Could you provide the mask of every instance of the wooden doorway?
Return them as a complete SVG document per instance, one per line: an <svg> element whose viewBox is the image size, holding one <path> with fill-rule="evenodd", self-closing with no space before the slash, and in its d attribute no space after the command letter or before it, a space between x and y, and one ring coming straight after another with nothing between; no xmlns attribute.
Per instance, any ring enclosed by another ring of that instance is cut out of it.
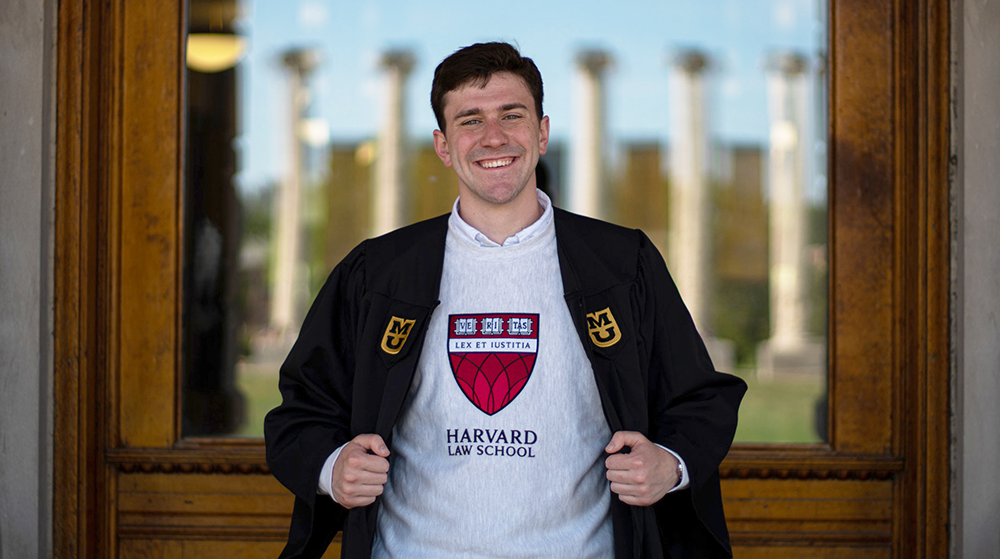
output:
<svg viewBox="0 0 1000 559"><path fill-rule="evenodd" d="M185 439L180 436L179 382L183 164L183 77L184 1L146 3L78 1L60 3L56 216L56 334L55 551L57 557L276 557L286 534L292 498L268 473L262 441ZM948 491L948 85L948 2L832 1L830 58L830 444L735 447L721 468L726 509L737 557L944 557L947 553Z"/></svg>

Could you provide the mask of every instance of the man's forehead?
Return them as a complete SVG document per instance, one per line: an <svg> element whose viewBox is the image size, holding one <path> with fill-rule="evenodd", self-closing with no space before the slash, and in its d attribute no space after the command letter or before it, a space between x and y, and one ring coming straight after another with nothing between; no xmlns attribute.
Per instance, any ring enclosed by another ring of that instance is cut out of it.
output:
<svg viewBox="0 0 1000 559"><path fill-rule="evenodd" d="M474 108L483 110L508 106L519 102L529 108L534 105L533 97L524 78L508 72L501 72L492 75L485 81L469 80L455 89L448 91L443 97L443 107L446 114L460 111L464 112ZM485 101L486 89L491 88L494 93L497 87L503 87L506 93L500 98L490 100L492 106L479 106L480 101ZM455 104L456 99L465 106L460 107Z"/></svg>

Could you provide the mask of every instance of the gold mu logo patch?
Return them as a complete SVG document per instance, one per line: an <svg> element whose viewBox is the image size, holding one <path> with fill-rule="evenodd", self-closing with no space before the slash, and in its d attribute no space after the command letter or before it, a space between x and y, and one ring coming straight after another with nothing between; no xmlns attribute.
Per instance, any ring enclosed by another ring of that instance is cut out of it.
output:
<svg viewBox="0 0 1000 559"><path fill-rule="evenodd" d="M394 355L398 353L402 348L415 323L415 319L406 319L392 316L388 324L381 343L381 347L386 353Z"/></svg>
<svg viewBox="0 0 1000 559"><path fill-rule="evenodd" d="M595 345L602 348L608 347L617 343L621 338L621 331L609 307L602 310L586 314L589 334Z"/></svg>

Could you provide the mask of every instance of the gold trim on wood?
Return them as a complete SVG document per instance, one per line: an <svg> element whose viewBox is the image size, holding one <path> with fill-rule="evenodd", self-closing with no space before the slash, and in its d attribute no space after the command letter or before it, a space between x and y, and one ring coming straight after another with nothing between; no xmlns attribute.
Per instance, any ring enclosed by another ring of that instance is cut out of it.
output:
<svg viewBox="0 0 1000 559"><path fill-rule="evenodd" d="M719 468L722 479L748 479L887 480L904 470L904 460L894 457L846 456L827 451L742 451L736 448ZM243 448L137 449L112 449L107 452L105 459L123 473L180 473L269 474L270 470L266 464L263 446L256 445Z"/></svg>
<svg viewBox="0 0 1000 559"><path fill-rule="evenodd" d="M194 462L172 461L170 462L125 462L117 463L118 471L122 473L172 473L189 474L193 473L202 474L270 474L270 468L264 464L260 464L205 462Z"/></svg>
<svg viewBox="0 0 1000 559"><path fill-rule="evenodd" d="M891 456L849 455L840 454L830 451L797 451L790 448L786 450L756 450L751 452L737 448L733 450L720 467L720 478L725 479L784 479L817 480L888 480L904 470L904 460Z"/></svg>
<svg viewBox="0 0 1000 559"><path fill-rule="evenodd" d="M254 475L262 474L269 475L270 470L265 461L263 448L220 450L207 449L197 450L177 449L173 450L155 449L120 449L110 450L106 456L107 462L115 466L118 471L124 473L168 473L191 474L211 474L216 473Z"/></svg>
<svg viewBox="0 0 1000 559"><path fill-rule="evenodd" d="M859 480L863 481L872 480L884 481L892 478L898 472L893 470L837 469L822 469L782 468L778 469L766 468L720 468L720 475L721 479L788 479L811 480Z"/></svg>
<svg viewBox="0 0 1000 559"><path fill-rule="evenodd" d="M898 465L884 469L845 468L815 469L788 467L764 468L724 467L720 468L720 478L725 479L788 479L811 480L888 480L903 470L901 461ZM189 461L179 457L175 457L169 461L121 461L109 460L122 473L158 474L162 473L195 474L217 474L270 475L270 469L265 463L221 462L217 460Z"/></svg>
<svg viewBox="0 0 1000 559"><path fill-rule="evenodd" d="M203 540L260 541L284 541L288 539L288 527L256 527L190 526L184 525L154 526L121 525L118 533L122 539L168 539Z"/></svg>
<svg viewBox="0 0 1000 559"><path fill-rule="evenodd" d="M730 535L732 546L807 546L812 548L826 546L882 546L891 544L891 535L878 533L857 533L845 534L817 532L772 532L764 534L760 533L746 533L731 531Z"/></svg>

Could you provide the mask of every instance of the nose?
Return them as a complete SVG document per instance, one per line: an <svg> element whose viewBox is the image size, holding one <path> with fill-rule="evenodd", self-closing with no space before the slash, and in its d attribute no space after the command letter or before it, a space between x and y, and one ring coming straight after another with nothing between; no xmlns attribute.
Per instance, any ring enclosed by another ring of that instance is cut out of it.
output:
<svg viewBox="0 0 1000 559"><path fill-rule="evenodd" d="M488 147L498 147L507 144L507 137L500 123L497 119L490 118L486 120L481 141L481 145Z"/></svg>

